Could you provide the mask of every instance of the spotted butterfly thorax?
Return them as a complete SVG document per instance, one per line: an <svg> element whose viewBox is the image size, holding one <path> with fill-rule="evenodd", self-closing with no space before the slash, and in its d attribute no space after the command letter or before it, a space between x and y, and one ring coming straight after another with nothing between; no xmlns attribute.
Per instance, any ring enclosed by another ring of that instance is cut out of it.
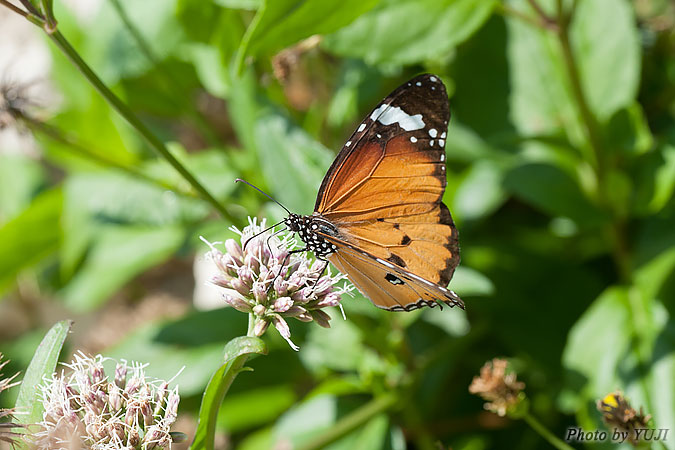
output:
<svg viewBox="0 0 675 450"><path fill-rule="evenodd" d="M437 304L464 307L462 300L452 291L446 288L459 262L458 234L449 211L441 201L446 186L445 145L447 127L450 115L446 88L437 76L426 74L417 77L399 87L381 102L360 124L341 150L325 176L318 193L314 214L307 216L290 214L284 223L292 232L297 232L309 251L332 264L347 276L354 285L378 307L393 311L409 311L425 306L433 307Z"/></svg>

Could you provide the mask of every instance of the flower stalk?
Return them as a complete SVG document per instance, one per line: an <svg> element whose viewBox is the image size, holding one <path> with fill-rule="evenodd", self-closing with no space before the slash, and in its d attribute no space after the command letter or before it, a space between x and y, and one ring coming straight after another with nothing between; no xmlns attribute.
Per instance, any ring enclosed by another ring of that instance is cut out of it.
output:
<svg viewBox="0 0 675 450"><path fill-rule="evenodd" d="M474 377L468 391L478 395L488 402L483 406L488 410L502 417L508 417L514 419L522 419L551 445L560 450L571 450L573 448L557 437L532 415L529 410L529 401L524 391L525 384L517 379L517 374L509 369L507 360L496 358L488 362L481 368L479 376Z"/></svg>

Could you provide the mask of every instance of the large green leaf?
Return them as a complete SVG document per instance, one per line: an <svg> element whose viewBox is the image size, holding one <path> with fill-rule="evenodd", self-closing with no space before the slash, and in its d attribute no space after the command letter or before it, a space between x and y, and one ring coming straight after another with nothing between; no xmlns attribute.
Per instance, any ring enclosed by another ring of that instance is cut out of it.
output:
<svg viewBox="0 0 675 450"><path fill-rule="evenodd" d="M179 227L174 226L161 228L137 226L120 227L112 226L100 229L100 235L83 265L62 293L68 306L77 311L89 311L99 306L111 295L134 277L143 271L167 259L183 243L184 231Z"/></svg>
<svg viewBox="0 0 675 450"><path fill-rule="evenodd" d="M544 212L554 216L561 216L570 218L579 224L588 225L597 225L605 219L604 215L588 201L573 178L556 166L545 164L527 164L516 167L507 173L504 183L506 189L518 197Z"/></svg>
<svg viewBox="0 0 675 450"><path fill-rule="evenodd" d="M455 47L467 38L481 26L490 15L496 2L489 0L385 0L372 10L362 15L350 25L326 37L323 43L323 48L342 56L362 58L369 64L392 64L399 65L419 63L428 60L442 59Z"/></svg>
<svg viewBox="0 0 675 450"><path fill-rule="evenodd" d="M640 67L639 38L631 7L626 0L599 0L579 2L573 17L570 34L573 57L579 70L583 92L593 112L601 120L608 119L616 110L630 105L635 99L639 82ZM573 96L566 64L557 35L549 30L540 29L517 18L511 18L509 22L508 58L511 69L512 92L511 96L512 118L518 129L527 134L545 134L564 129L571 141L580 144L584 142L584 133L580 123L577 99ZM513 8L535 14L526 0L513 0L509 3ZM552 2L544 2L545 6L552 6Z"/></svg>
<svg viewBox="0 0 675 450"><path fill-rule="evenodd" d="M247 54L268 53L276 51L315 34L326 34L337 30L352 22L356 18L375 6L379 0L266 0L258 12L254 30L249 33L250 42Z"/></svg>
<svg viewBox="0 0 675 450"><path fill-rule="evenodd" d="M73 321L65 320L55 324L47 333L36 350L23 378L15 407L22 413L16 416L19 423L28 425L41 422L44 409L41 400L41 392L40 388L45 378L50 378L55 371L60 352L71 328Z"/></svg>
<svg viewBox="0 0 675 450"><path fill-rule="evenodd" d="M600 427L600 415L587 410L584 404L588 405L618 389L626 392L635 407L643 406L646 412L653 414L656 427L668 427L675 419L675 351L675 330L672 319L672 297L675 292L675 286L670 281L675 273L675 250L669 249L636 271L634 286L610 287L596 300L570 331L568 342L563 354L563 363L569 371L567 399L569 407L576 410L581 426L587 428Z"/></svg>
<svg viewBox="0 0 675 450"><path fill-rule="evenodd" d="M636 97L639 86L641 65L640 48L640 36L636 23L632 6L628 0L595 0L577 2L577 8L574 14L570 32L571 45L579 68L583 90L593 111L602 119L610 116L619 109L630 105Z"/></svg>
<svg viewBox="0 0 675 450"><path fill-rule="evenodd" d="M0 290L7 287L20 271L40 261L57 250L60 239L60 222L63 196L60 188L45 192L37 197L26 209L14 218L0 227Z"/></svg>
<svg viewBox="0 0 675 450"><path fill-rule="evenodd" d="M44 181L44 174L39 164L34 160L25 156L19 155L0 155L0 225L4 223L18 214L29 204L33 196L40 186Z"/></svg>

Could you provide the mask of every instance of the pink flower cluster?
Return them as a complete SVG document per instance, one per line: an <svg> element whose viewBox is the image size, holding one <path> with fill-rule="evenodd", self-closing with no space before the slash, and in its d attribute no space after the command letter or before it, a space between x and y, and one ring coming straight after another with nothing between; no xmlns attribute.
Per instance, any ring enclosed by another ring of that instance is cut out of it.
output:
<svg viewBox="0 0 675 450"><path fill-rule="evenodd" d="M225 302L239 311L251 314L255 317L254 332L255 336L262 336L271 323L295 351L299 348L290 340L290 330L285 318L292 317L304 322L316 321L320 325L328 329L330 317L322 308L340 305L341 295L354 289L351 285L336 286L340 281L346 279L342 274L331 275L329 269L326 275L321 274L326 264L322 261L309 262L305 252L294 253L295 241L288 236L281 238L271 230L265 231L265 220L258 225L255 218L249 220L249 225L242 231L231 228L241 236L241 244L233 239L227 240L224 245L226 252L222 252L210 243L211 251L207 254L215 264L219 273L212 279L213 283L226 289L224 296Z"/></svg>

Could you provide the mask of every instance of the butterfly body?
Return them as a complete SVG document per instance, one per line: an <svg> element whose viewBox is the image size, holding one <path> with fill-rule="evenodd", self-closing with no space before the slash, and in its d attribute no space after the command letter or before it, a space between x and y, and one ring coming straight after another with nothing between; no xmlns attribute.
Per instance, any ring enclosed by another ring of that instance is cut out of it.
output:
<svg viewBox="0 0 675 450"><path fill-rule="evenodd" d="M433 307L437 304L463 307L463 302L454 292L446 288L459 261L458 235L449 210L442 202L446 184L445 143L449 114L448 99L444 85L437 77L428 74L416 77L392 92L367 116L343 147L328 171L320 187L313 214L308 216L289 215L285 223L290 230L296 232L311 251L320 259L327 259L378 307L393 311L409 311L425 306Z"/></svg>

